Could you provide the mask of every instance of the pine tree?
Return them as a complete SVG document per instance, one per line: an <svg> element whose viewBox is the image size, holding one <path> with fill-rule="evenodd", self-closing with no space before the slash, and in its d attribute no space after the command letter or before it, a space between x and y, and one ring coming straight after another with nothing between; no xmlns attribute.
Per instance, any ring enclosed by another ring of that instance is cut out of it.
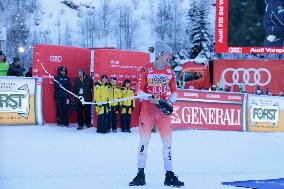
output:
<svg viewBox="0 0 284 189"><path fill-rule="evenodd" d="M7 34L8 34L7 39L8 37L7 44L7 54L10 56L18 56L20 55L18 50L20 46L21 47L25 48L27 44L27 41L29 33L29 28L26 23L27 8L25 5L24 1L16 0L14 0L10 12L11 14L10 18L11 18L8 29Z"/></svg>
<svg viewBox="0 0 284 189"><path fill-rule="evenodd" d="M213 55L214 45L214 37L213 37L210 24L208 20L209 16L208 15L209 12L208 7L205 1L202 1L198 2L194 0L191 5L191 7L188 11L188 21L189 25L187 31L187 32L192 43L191 47L189 49L188 55L190 59L193 59L198 57L203 58L211 59L212 53Z"/></svg>

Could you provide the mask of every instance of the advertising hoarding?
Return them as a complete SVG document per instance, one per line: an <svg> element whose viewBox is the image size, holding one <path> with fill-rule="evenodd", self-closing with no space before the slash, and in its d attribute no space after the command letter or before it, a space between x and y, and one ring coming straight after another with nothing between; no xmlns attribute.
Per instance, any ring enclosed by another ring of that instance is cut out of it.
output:
<svg viewBox="0 0 284 189"><path fill-rule="evenodd" d="M42 107L42 88L43 80L40 78L35 78L13 77L8 77L2 76L0 82L0 125L25 125L29 124L30 125L39 124L39 125L43 124Z"/></svg>

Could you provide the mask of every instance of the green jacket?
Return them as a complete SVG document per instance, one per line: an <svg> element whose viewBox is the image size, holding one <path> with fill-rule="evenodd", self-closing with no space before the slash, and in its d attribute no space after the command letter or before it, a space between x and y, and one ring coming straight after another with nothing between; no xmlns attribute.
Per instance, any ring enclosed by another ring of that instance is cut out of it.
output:
<svg viewBox="0 0 284 189"><path fill-rule="evenodd" d="M7 76L7 74L9 67L9 63L5 62L1 62L0 65L0 76Z"/></svg>

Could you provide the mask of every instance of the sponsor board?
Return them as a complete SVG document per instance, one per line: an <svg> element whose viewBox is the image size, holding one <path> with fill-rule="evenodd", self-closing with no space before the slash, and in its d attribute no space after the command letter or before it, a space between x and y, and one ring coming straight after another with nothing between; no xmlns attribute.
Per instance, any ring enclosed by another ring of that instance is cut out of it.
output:
<svg viewBox="0 0 284 189"><path fill-rule="evenodd" d="M171 115L172 122L173 128L180 129L197 129L220 130L230 130L241 131L245 130L244 116L245 114L245 103L246 95L239 93L228 93L214 92L191 90L178 90L179 97L177 101L174 106L174 111Z"/></svg>
<svg viewBox="0 0 284 189"><path fill-rule="evenodd" d="M248 100L247 113L248 111L248 121L247 125L248 127L248 131L267 132L269 132L284 131L284 98L282 97L273 96L255 95L249 95Z"/></svg>
<svg viewBox="0 0 284 189"><path fill-rule="evenodd" d="M239 86L242 86L243 90L249 93L253 93L258 85L264 92L269 87L271 94L278 94L283 91L284 79L284 74L283 76L284 68L284 60L228 60L222 59L224 60L214 60L214 65L213 76L215 84L219 82L221 86L225 87L229 87L235 92L239 92Z"/></svg>
<svg viewBox="0 0 284 189"><path fill-rule="evenodd" d="M55 92L54 82L45 71L40 64L43 64L45 68L52 76L56 76L58 73L58 68L63 65L67 70L67 76L70 78L71 86L74 84L74 81L77 76L78 69L81 68L89 75L90 73L90 60L91 50L82 48L62 46L52 45L40 45L34 45L33 60L33 76L45 78L45 84L43 87L43 104L44 108L43 111L46 124L47 123L56 123L56 105L54 96ZM76 113L72 110L70 117L70 122L72 123L76 122Z"/></svg>
<svg viewBox="0 0 284 189"><path fill-rule="evenodd" d="M43 124L41 105L41 93L42 79L40 78L34 78L12 77L1 77L0 86L0 125L13 125L36 124ZM35 83L41 83L40 85Z"/></svg>

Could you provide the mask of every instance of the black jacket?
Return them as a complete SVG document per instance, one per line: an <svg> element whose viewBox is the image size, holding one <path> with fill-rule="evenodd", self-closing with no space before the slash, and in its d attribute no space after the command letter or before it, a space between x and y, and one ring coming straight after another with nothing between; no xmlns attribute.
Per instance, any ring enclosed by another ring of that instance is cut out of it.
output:
<svg viewBox="0 0 284 189"><path fill-rule="evenodd" d="M58 100L64 98L68 99L67 98L69 97L69 93L65 91L65 90L61 88L59 84L56 82L54 82L55 88L55 99ZM62 76L63 75L59 75L56 77L55 78L65 89L70 90L70 80L66 75Z"/></svg>
<svg viewBox="0 0 284 189"><path fill-rule="evenodd" d="M93 89L93 79L90 77L86 75L85 75L82 81L77 77L74 82L74 94L76 94L78 96L83 96L84 100L87 102L91 102L92 100L93 93L92 95ZM83 90L83 95L79 94L80 88L84 89Z"/></svg>
<svg viewBox="0 0 284 189"><path fill-rule="evenodd" d="M9 76L24 76L24 70L25 70L21 65L17 65L14 63L13 63L9 65L9 68L7 74Z"/></svg>

